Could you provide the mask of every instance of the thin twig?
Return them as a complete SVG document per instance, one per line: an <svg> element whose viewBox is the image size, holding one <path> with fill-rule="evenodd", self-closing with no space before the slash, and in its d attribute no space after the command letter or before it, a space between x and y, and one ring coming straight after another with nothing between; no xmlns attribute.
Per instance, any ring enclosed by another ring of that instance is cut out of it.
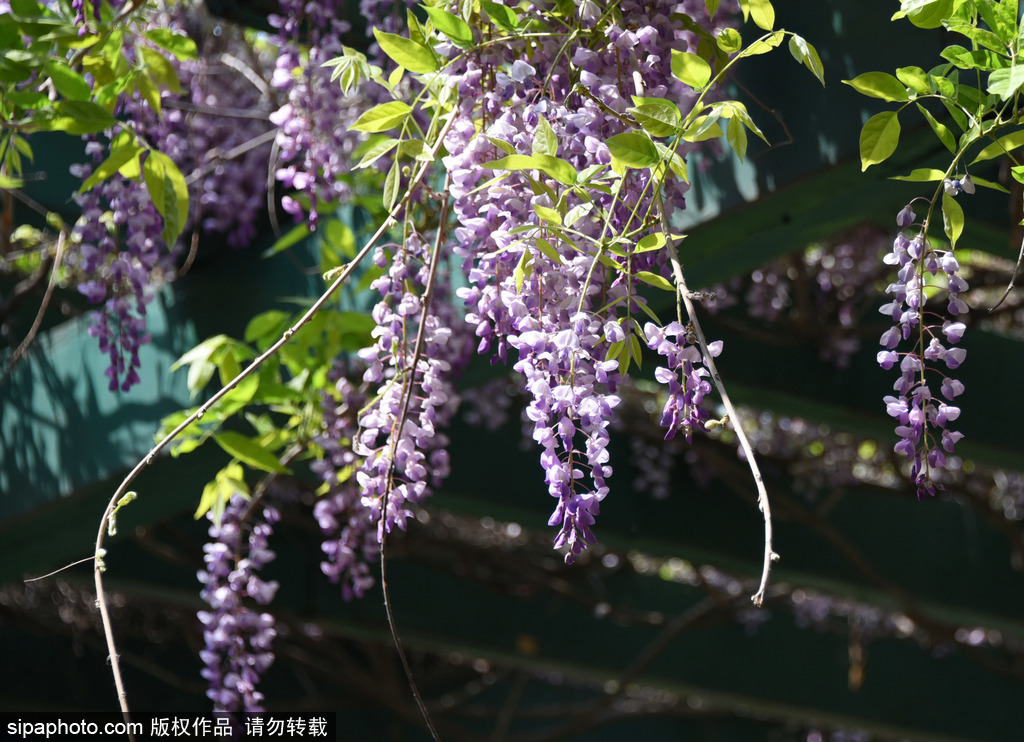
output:
<svg viewBox="0 0 1024 742"><path fill-rule="evenodd" d="M27 578L22 581L26 583L45 579L61 572L82 563L95 559L95 555L92 555L63 566L51 572L41 576L31 578Z"/></svg>
<svg viewBox="0 0 1024 742"><path fill-rule="evenodd" d="M772 521L768 495L751 446L742 425L742 420L731 401L706 342L683 272L664 206L664 202L659 189L657 196L662 225L677 292L684 304L704 361L713 379L754 479L758 494L758 506L763 514L765 538L763 568L758 590L752 597L753 604L760 607L763 602L772 562L779 559L772 546Z"/></svg>
<svg viewBox="0 0 1024 742"><path fill-rule="evenodd" d="M1015 287L1015 280L1020 268L1024 254L1024 240L1022 240L1021 247L1019 251L1015 267L1010 279L1009 283L1004 293L997 303L988 310L990 314L996 310L1006 299Z"/></svg>
<svg viewBox="0 0 1024 742"><path fill-rule="evenodd" d="M268 121L272 111L262 109L252 110L254 109L221 108L196 104L186 101L173 98L166 98L161 101L162 107L186 111L188 112L220 117L250 119Z"/></svg>
<svg viewBox="0 0 1024 742"><path fill-rule="evenodd" d="M193 171L186 179L186 184L190 185L199 179L212 172L223 162L231 160L259 147L274 141L278 133L276 128L273 128L223 153L213 152L210 160L201 167Z"/></svg>
<svg viewBox="0 0 1024 742"><path fill-rule="evenodd" d="M58 236L56 249L48 283L39 308L32 324L26 336L12 354L8 365L7 374L13 369L35 338L51 299L53 291L57 281L57 275L63 260L63 256L66 240L66 233L62 228Z"/></svg>
<svg viewBox="0 0 1024 742"><path fill-rule="evenodd" d="M146 455L129 473L111 498L100 521L95 547L96 560L94 570L98 608L100 612L119 701L123 712L127 718L128 708L126 695L121 677L109 612L102 588L103 554L103 544L109 519L127 488L143 469L152 463L156 455L192 423L202 418L209 409L270 358L303 326L315 315L346 282L356 267L376 243L397 221L396 217L406 206L414 190L429 168L441 147L445 135L456 118L452 114L439 134L427 160L423 162L411 180L404 196L360 251L341 271L331 284L294 325L285 331L282 337L152 448Z"/></svg>
<svg viewBox="0 0 1024 742"><path fill-rule="evenodd" d="M381 583L386 615L393 642L397 651L416 703L435 742L440 742L440 738L416 683L399 635L394 618L387 578L387 560L386 555L387 533L386 521L388 501L393 482L397 445L406 421L416 380L418 365L422 352L425 330L433 293L448 203L447 195L450 177L447 173L442 190L443 200L429 266L427 281L423 294L419 325L416 336L409 378L403 390L403 400L392 438L391 453L387 479L388 485L382 497L381 514Z"/></svg>

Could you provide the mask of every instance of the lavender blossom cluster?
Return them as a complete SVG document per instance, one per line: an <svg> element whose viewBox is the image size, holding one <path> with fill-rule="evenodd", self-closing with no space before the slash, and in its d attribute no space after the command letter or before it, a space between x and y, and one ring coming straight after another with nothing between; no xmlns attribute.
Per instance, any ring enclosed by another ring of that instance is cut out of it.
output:
<svg viewBox="0 0 1024 742"><path fill-rule="evenodd" d="M959 275L960 264L951 250L936 249L928 239L925 226L918 226L916 233L908 233L915 225L915 213L909 204L896 217L901 231L883 262L898 267L897 279L885 289L893 299L879 309L895 323L881 336L880 343L885 349L877 353L878 364L885 369L899 368L900 375L894 385L896 394L884 397L887 413L897 421L896 433L900 438L894 450L911 461L910 476L920 499L942 487L933 481L933 470L944 468L962 434L949 426L960 416L960 408L952 403L964 390L964 385L950 374L964 362L966 350L955 346L961 341L966 326L959 318L969 310L960 295L967 289L967 282ZM949 319L927 308L926 287L939 277L945 284ZM911 350L900 352L898 348L903 341L912 341ZM938 378L940 398L932 389Z"/></svg>
<svg viewBox="0 0 1024 742"><path fill-rule="evenodd" d="M606 139L624 130L621 116L636 95L672 99L685 112L692 106L697 94L671 76L671 49L685 50L695 39L679 22L679 13L708 22L703 2L624 1L614 19L604 18L594 2L580 6L582 25L601 28L562 49L563 39L552 37L488 46L455 62L458 49L443 44L437 49L452 56L450 83L460 97L458 116L445 141L457 225L453 252L461 260L470 285L457 291L467 307L466 319L478 339L478 352L506 362L510 346L519 354L514 368L523 374L532 400L528 409L550 493L556 500L550 523L560 526L555 545L565 547L568 562L593 540L592 525L608 489L607 427L618 398L613 391L622 378L612 349L643 335L630 316L640 308L634 273L648 270L669 277L664 251L631 254L616 259L618 269L602 263L601 236L636 230L635 214L651 213L654 195L649 171L627 170L619 196L593 189L591 203L564 192L565 206L582 214L571 226L578 239L549 239L555 254L540 241L521 237L522 229L534 226L537 234L546 234L538 208L552 208L561 185L545 177L539 190L520 172L494 182L485 164L511 152L530 156L536 141L551 131L558 146L550 153L568 162L579 172L610 164ZM663 187L667 208L684 208L687 184L672 180ZM524 264L532 266L529 272L516 269Z"/></svg>
<svg viewBox="0 0 1024 742"><path fill-rule="evenodd" d="M98 339L100 351L108 355L109 365L106 371L110 391L126 391L139 382L140 348L152 339L146 331L146 307L152 297L146 291L154 281L154 277L167 271L174 261L165 248L162 237L163 222L143 184L116 174L91 190L74 196L83 213L75 225L77 249L68 259L77 277L77 288L91 303L104 305L93 315L88 334ZM94 140L86 146L86 153L98 164L105 157L105 148ZM80 164L71 166L72 174L85 180L92 171L93 165Z"/></svg>
<svg viewBox="0 0 1024 742"><path fill-rule="evenodd" d="M236 492L228 502L218 523L210 511L209 541L204 547L204 569L197 574L202 587L201 596L211 609L197 612L202 625L205 647L199 654L205 666L201 673L209 684L207 694L217 711L238 712L262 712L263 694L256 689L260 679L274 661L272 645L277 632L273 615L251 608L249 601L260 606L269 605L278 589L278 582L263 580L257 573L276 556L269 546L269 538L280 515L275 506L263 505L252 522L242 522L250 507L250 499Z"/></svg>
<svg viewBox="0 0 1024 742"><path fill-rule="evenodd" d="M323 420L322 433L313 441L324 450L324 456L310 466L320 477L326 488L314 507L314 514L324 536L322 547L325 557L320 568L332 583L339 583L345 600L362 597L375 582L368 566L376 561L380 552L376 529L369 509L364 503L354 472L360 464L360 459L353 450L352 443L359 435L358 412L368 402L364 389L351 381L344 366L338 365L330 373L335 385L334 394L325 395L321 405Z"/></svg>

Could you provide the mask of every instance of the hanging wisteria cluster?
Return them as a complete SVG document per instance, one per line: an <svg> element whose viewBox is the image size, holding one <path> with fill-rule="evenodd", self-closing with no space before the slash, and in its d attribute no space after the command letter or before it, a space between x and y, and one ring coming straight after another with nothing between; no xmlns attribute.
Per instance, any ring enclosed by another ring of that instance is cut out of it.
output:
<svg viewBox="0 0 1024 742"><path fill-rule="evenodd" d="M931 471L945 468L947 458L963 435L949 427L961 414L954 401L964 390L964 385L951 374L965 360L966 350L957 346L966 327L958 318L968 310L960 295L967 289L966 281L958 274L960 266L952 250L936 249L928 238L926 227L921 225L914 231L915 213L909 204L896 217L901 231L883 262L898 267L897 279L885 289L893 299L879 310L891 318L895 325L882 335L880 342L885 349L878 353L878 364L885 369L899 368L900 376L893 387L896 394L885 397L887 413L897 421L896 433L901 438L894 449L911 460L910 477L917 489L918 497L935 494L937 486ZM927 288L941 275L947 297L946 311L952 320L928 307ZM911 351L902 353L897 350L903 341L911 341ZM937 382L939 397L934 393Z"/></svg>
<svg viewBox="0 0 1024 742"><path fill-rule="evenodd" d="M217 520L211 511L209 534L212 540L204 546L204 569L197 574L202 587L201 596L210 609L198 612L206 647L199 654L205 666L201 673L209 684L207 695L213 702L216 711L262 711L263 694L257 690L258 681L274 661L272 647L276 632L274 616L255 607L269 605L278 589L278 582L263 580L257 573L276 556L269 546L269 538L280 514L272 505L261 503L257 514L248 497L235 492Z"/></svg>
<svg viewBox="0 0 1024 742"><path fill-rule="evenodd" d="M123 122L85 148L92 162L72 166L71 173L84 181L102 167L111 142L123 140L128 132L147 141L191 177L194 206L189 218L200 228L227 234L229 244L244 246L255 237L255 222L265 203L267 162L271 143L250 146L271 128L259 109L268 110L269 102L260 87L260 70L236 70L215 58L229 56L240 47L238 38L224 38L220 50L197 58L165 59L180 81L162 92L163 111L156 111L144 88L118 99L118 113ZM92 188L74 196L83 213L74 228L76 252L69 260L75 271L78 290L93 304L100 304L89 331L109 358L110 391L126 391L139 382L139 348L151 340L146 330L146 310L153 288L172 276L184 247L178 243L167 244L164 220L157 211L147 182L139 177L137 166L134 174L125 168L106 176ZM212 25L199 11L180 9L157 20L161 26L182 33L187 26ZM141 38L134 44L126 42L122 50L126 65L155 59L154 48ZM242 152L224 157L238 147Z"/></svg>
<svg viewBox="0 0 1024 742"><path fill-rule="evenodd" d="M744 107L716 85L736 61L778 48L788 36L790 53L823 80L818 54L800 37L775 28L770 2L719 3L702 0L581 0L556 4L427 2L362 1L369 37L365 55L342 44L351 29L342 0L284 0L250 55L235 54L228 39L210 41L199 59L165 36L130 39L119 51L126 65L162 70L149 51L172 48L166 75L116 95L117 123L87 145L88 164L75 166L73 174L93 184L75 197L82 209L68 263L81 293L103 308L90 330L110 360L110 389L127 391L137 382L150 287L175 271L185 246L176 239L186 225L225 233L234 246L250 242L270 184L283 188L282 209L315 232L368 183L382 192L373 217L388 222L361 277L374 296L371 338L313 373L288 364L263 400L276 414L287 387L289 403L318 383L316 404L302 410L316 432L286 430L319 459L310 466L323 483L314 512L324 537L322 570L348 600L363 596L374 582L371 571L394 527L404 529L417 507L449 474L446 428L458 408L457 380L475 353L514 370L551 504L554 545L570 564L593 542L602 502L612 490L611 433L642 357L657 358L658 405L666 449L637 444L640 456L659 461L710 428L724 427L745 441L739 420L714 420L706 406L722 341L706 342L691 303L676 252L673 217L687 205L686 155L727 141L742 159L748 131L761 135ZM953 374L962 362L966 285L955 253L955 211L943 200L949 248L934 241L910 205L900 213L897 241L879 265L872 247L850 240L827 253L808 251L794 271L817 285L813 301L837 315L840 330L823 339L824 354L843 366L859 344L847 330L884 265L898 270L882 311L894 324L882 337L878 364L901 373L885 403L919 497L935 492L961 434L953 429L963 385ZM278 512L234 495L211 527L203 580L204 670L217 708L255 710L262 702L255 683L272 660L273 619L250 606L268 604L276 588L254 574L274 556L265 543ZM746 297L759 319L776 324L790 309L791 266L776 265L754 273ZM191 190L191 209L176 224L165 198L179 183L171 172L138 171L165 156ZM249 456L220 437L224 450L256 469L281 473L282 451ZM71 3L83 36L103 21L100 2ZM189 11L178 9L160 22L182 38L197 25ZM746 48L736 30L742 10L765 34ZM945 197L974 192L974 180L946 177ZM260 434L247 442L263 447L273 423L251 417ZM766 554L762 593L773 554L766 496ZM138 150L111 165L105 156L127 142ZM234 356L219 368L225 383L242 369ZM663 496L668 479L652 475L647 479ZM939 292L947 298L945 315L933 310Z"/></svg>
<svg viewBox="0 0 1024 742"><path fill-rule="evenodd" d="M644 231L658 189L649 170L629 170L615 189L591 189L585 199L554 177L543 178L541 186L519 171L497 179L488 164L508 155L559 157L580 173L605 170L611 159L606 140L623 130L623 117L634 96L672 99L685 113L697 98L695 91L672 76L672 50L685 50L697 40L677 19L680 14L709 23L703 2L623 3L601 32L564 45L558 37L484 47L477 55L462 55L454 45L443 48L454 60L448 74L459 95L458 115L445 142L456 218L454 254L462 259L469 286L458 291L467 308L466 319L479 339L477 350L505 363L510 347L519 355L513 367L525 377L525 387L532 399L528 408L550 495L557 500L549 523L560 527L555 546L565 546L568 561L594 539L591 528L609 488L608 424L619 399L613 392L631 351L627 346L645 337L632 317L643 300L635 274L644 271L668 276L665 251L620 251L603 262L606 236ZM683 383L695 397L692 418L665 420L669 434L704 417L697 410L704 392L687 379ZM685 207L686 182L672 179L664 185L664 197L672 209ZM580 24L591 29L603 18L595 3L580 6ZM687 352L700 356L693 344Z"/></svg>

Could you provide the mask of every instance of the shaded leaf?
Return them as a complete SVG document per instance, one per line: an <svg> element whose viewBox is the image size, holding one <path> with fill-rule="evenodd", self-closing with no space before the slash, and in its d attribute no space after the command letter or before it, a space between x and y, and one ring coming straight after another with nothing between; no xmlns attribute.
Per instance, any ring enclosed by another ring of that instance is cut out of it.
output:
<svg viewBox="0 0 1024 742"><path fill-rule="evenodd" d="M226 431L213 436L214 440L230 455L245 464L258 470L283 474L287 474L291 471L283 466L271 452L261 446L254 440L236 432Z"/></svg>

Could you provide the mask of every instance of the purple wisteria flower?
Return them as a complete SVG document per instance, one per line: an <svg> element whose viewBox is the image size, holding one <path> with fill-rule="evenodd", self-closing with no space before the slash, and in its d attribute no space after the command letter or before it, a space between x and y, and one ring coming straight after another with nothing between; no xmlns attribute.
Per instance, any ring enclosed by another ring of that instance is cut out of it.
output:
<svg viewBox="0 0 1024 742"><path fill-rule="evenodd" d="M922 230L909 236L903 230L896 236L892 251L883 258L885 263L898 268L897 279L885 289L893 299L879 309L895 323L879 338L884 350L878 352L877 361L883 369L899 368L900 376L894 384L896 394L884 397L887 414L897 421L896 432L900 439L894 450L911 461L910 474L919 498L933 494L942 486L935 482L933 472L947 466L947 458L963 435L948 426L960 416L960 409L951 402L964 391L964 385L951 375L965 360L966 349L955 347L960 341L967 326L958 319L941 318L936 312L927 309L926 286L946 284L947 313L956 318L969 310L961 295L967 288L966 281L959 275L960 265L952 251L934 249ZM908 206L897 216L897 224L905 230L913 225L914 211ZM901 352L897 349L904 341L911 341L911 350ZM939 397L934 396L932 384L939 382Z"/></svg>
<svg viewBox="0 0 1024 742"><path fill-rule="evenodd" d="M678 322L673 322L662 328L648 321L644 330L650 348L666 359L668 365L659 367L655 370L655 379L668 387L668 398L664 406L661 424L666 430L665 439L671 440L679 430L683 431L687 443L692 443L693 430L704 430L709 415L703 404L703 399L712 387L708 379L710 372L703 366L703 358L697 345L688 341L686 328ZM723 347L722 340L708 343L708 351L713 358L719 356Z"/></svg>
<svg viewBox="0 0 1024 742"><path fill-rule="evenodd" d="M248 497L235 493L226 506L218 524L210 511L210 541L204 547L204 569L197 574L202 586L201 597L211 608L197 613L203 628L205 647L199 654L205 666L201 673L209 684L207 694L217 711L242 712L262 711L263 694L256 689L259 679L274 661L272 643L277 633L273 616L267 612L259 613L250 604L264 606L272 602L279 583L262 580L257 572L276 557L268 543L274 524L281 518L277 509L267 504L251 515L253 522L241 522L251 505Z"/></svg>

